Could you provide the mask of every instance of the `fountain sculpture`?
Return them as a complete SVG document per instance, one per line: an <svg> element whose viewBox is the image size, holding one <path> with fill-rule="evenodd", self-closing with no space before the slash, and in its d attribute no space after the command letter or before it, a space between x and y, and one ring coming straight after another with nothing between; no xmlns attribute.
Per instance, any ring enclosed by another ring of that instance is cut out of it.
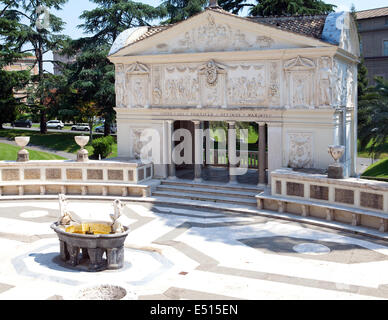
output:
<svg viewBox="0 0 388 320"><path fill-rule="evenodd" d="M88 271L99 271L107 269L119 269L123 267L124 257L124 242L129 232L129 227L123 226L119 219L122 213L123 205L120 200L113 201L114 213L110 215L111 223L95 220L91 222L82 220L77 214L68 210L67 205L67 201L65 195L59 194L59 201L60 213L59 220L50 227L57 233L60 243L60 258L68 264L74 267L82 263L88 263ZM105 252L106 259L103 258Z"/></svg>

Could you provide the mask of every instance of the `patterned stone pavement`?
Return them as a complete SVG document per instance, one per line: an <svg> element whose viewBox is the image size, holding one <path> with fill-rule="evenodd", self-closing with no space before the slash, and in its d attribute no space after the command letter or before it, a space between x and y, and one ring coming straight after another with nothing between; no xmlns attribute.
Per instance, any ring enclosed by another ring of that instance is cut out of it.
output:
<svg viewBox="0 0 388 320"><path fill-rule="evenodd" d="M57 217L58 205L56 201L38 201L0 201L0 299L65 299L71 297L86 285L101 283L118 284L135 292L139 299L212 299L216 300L241 299L373 299L388 298L388 246L386 242L333 230L256 216L239 215L227 213L184 209L156 205L127 203L124 213L132 229L125 243L125 265L121 270L92 273L77 270L64 266L58 259L59 244L55 234L49 226ZM94 213L105 216L112 212L112 203L107 201L86 201L74 200L69 203L70 209L79 212Z"/></svg>

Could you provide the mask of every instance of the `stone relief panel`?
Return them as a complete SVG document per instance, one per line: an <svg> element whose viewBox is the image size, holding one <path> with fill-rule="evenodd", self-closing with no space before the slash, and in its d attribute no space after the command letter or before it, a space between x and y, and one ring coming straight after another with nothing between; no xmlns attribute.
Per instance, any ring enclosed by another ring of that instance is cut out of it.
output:
<svg viewBox="0 0 388 320"><path fill-rule="evenodd" d="M124 101L127 100L126 106L131 107L148 107L150 103L149 92L149 86L150 74L149 70L147 66L139 63L135 63L128 66L126 72L126 91Z"/></svg>
<svg viewBox="0 0 388 320"><path fill-rule="evenodd" d="M333 76L332 71L332 59L329 57L321 57L318 61L318 84L317 86L319 91L317 105L320 106L328 106L332 105L333 95L332 85L333 86L332 80Z"/></svg>
<svg viewBox="0 0 388 320"><path fill-rule="evenodd" d="M204 22L198 26L184 32L175 39L168 41L168 43L162 42L155 45L157 46L145 52L148 54L153 53L170 53L222 51L264 50L285 47L295 47L295 45L283 40L282 44L278 43L275 39L265 34L259 34L256 32L248 32L232 26L216 17L210 13L208 13Z"/></svg>
<svg viewBox="0 0 388 320"><path fill-rule="evenodd" d="M253 64L249 65L245 64L239 64L229 65L228 69L227 90L228 105L256 105L261 106L266 104L267 100L267 93L266 72L267 66L264 62L259 64Z"/></svg>
<svg viewBox="0 0 388 320"><path fill-rule="evenodd" d="M287 101L288 106L292 107L311 108L314 106L313 92L314 90L314 84L315 64L312 60L298 56L297 58L287 61L284 66L286 77L287 82L286 87L288 88Z"/></svg>
<svg viewBox="0 0 388 320"><path fill-rule="evenodd" d="M342 62L335 58L333 65L332 82L333 98L332 105L335 107L346 106L347 94L348 96L347 89L348 85L347 81L348 65Z"/></svg>
<svg viewBox="0 0 388 320"><path fill-rule="evenodd" d="M200 91L200 107L226 107L226 85L227 71L226 67L211 60L206 63L202 65L198 68L198 72Z"/></svg>
<svg viewBox="0 0 388 320"><path fill-rule="evenodd" d="M131 133L132 149L132 153L134 158L136 159L140 159L141 155L141 151L144 145L144 144L141 140L141 136L144 130L145 129L136 128L135 129L131 129Z"/></svg>
<svg viewBox="0 0 388 320"><path fill-rule="evenodd" d="M281 89L281 66L280 62L272 61L269 65L269 71L267 72L268 76L268 104L271 106L279 106L281 103L281 93L280 95Z"/></svg>
<svg viewBox="0 0 388 320"><path fill-rule="evenodd" d="M116 106L121 108L126 106L127 104L125 85L126 85L125 76L124 65L122 64L118 64L117 66L116 64L115 84L116 102Z"/></svg>
<svg viewBox="0 0 388 320"><path fill-rule="evenodd" d="M199 79L198 77L197 66L193 64L182 65L167 65L162 67L163 73L163 85L161 86L162 92L162 104L176 106L197 106L199 103ZM154 92L156 87L154 85Z"/></svg>
<svg viewBox="0 0 388 320"><path fill-rule="evenodd" d="M313 153L313 134L308 132L296 132L294 133L288 133L287 137L289 150L288 155L288 166L292 168L314 168Z"/></svg>

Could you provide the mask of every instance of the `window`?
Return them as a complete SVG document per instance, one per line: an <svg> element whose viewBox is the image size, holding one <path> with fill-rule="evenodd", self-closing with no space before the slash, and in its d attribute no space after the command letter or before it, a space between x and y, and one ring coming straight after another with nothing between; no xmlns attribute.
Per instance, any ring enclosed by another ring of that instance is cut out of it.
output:
<svg viewBox="0 0 388 320"><path fill-rule="evenodd" d="M384 56L388 56L388 40L384 40L383 43L383 54Z"/></svg>
<svg viewBox="0 0 388 320"><path fill-rule="evenodd" d="M388 25L388 18L386 18L385 21L385 25Z"/></svg>

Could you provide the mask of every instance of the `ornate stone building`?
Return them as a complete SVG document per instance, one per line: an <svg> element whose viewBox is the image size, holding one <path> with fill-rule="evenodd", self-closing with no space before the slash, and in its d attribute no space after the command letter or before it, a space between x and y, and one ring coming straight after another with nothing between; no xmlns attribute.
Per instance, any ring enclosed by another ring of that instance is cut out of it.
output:
<svg viewBox="0 0 388 320"><path fill-rule="evenodd" d="M284 167L303 168L327 168L332 159L327 151L327 145L342 144L347 148L342 160L347 176L355 174L357 143L357 65L359 58L359 43L355 25L348 12L317 16L262 18L243 18L213 6L183 22L164 26L131 28L121 34L112 47L109 58L116 65L116 81L118 140L118 152L121 157L138 158L141 148L150 141L140 138L147 130L154 129L158 137L152 140L152 160L155 164L154 177L164 178L175 175L175 165L170 163L172 147L177 144L172 132L180 128L190 128L194 135L193 159L197 160L195 168L195 177L199 178L201 173L204 136L198 128L206 128L211 121L224 121L233 129L236 122L256 122L259 126L259 183L265 183L266 166L268 162L268 172ZM235 152L235 145L233 139L228 139L228 152Z"/></svg>

